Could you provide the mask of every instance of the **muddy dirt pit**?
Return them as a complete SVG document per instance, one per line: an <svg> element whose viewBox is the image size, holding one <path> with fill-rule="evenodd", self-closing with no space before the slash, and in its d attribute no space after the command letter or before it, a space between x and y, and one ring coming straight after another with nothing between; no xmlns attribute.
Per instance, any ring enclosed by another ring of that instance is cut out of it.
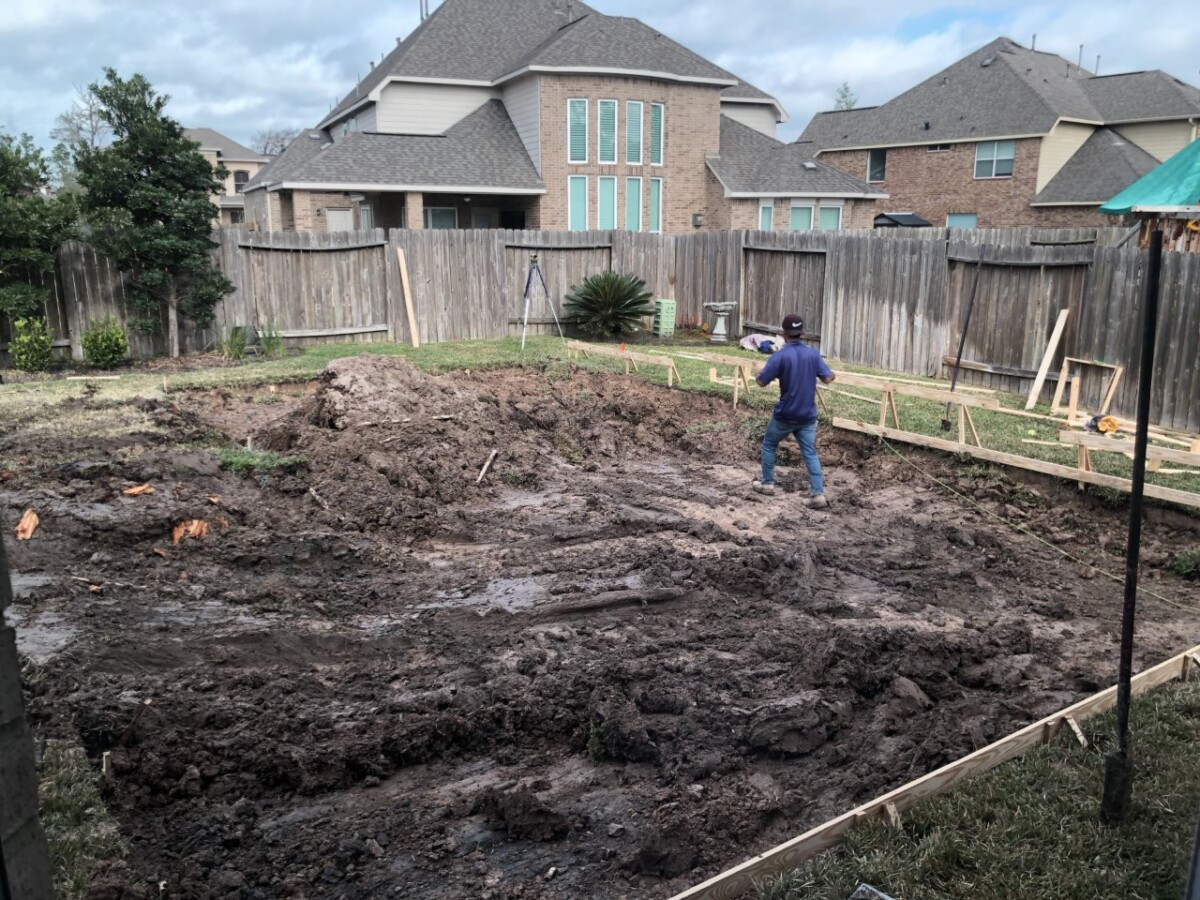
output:
<svg viewBox="0 0 1200 900"><path fill-rule="evenodd" d="M92 897L157 896L158 881L183 898L665 898L884 791L957 758L1110 682L1114 673L1122 588L987 516L998 512L1101 569L1121 573L1125 514L1049 481L1030 481L904 447L913 462L973 498L958 500L877 444L823 427L819 437L832 508L806 511L798 453L784 458L783 494L766 499L749 491L764 417L715 398L564 367L428 376L393 358L341 360L312 388L221 392L133 402L111 412L142 423L120 439L47 439L25 420L8 423L0 452L13 466L0 491L9 524L30 506L42 517L34 540L9 544L32 725L46 736L80 741L94 760L109 751L115 777L105 796L134 849L128 861L100 873ZM1165 565L1199 537L1195 518L1155 509L1146 525L1144 583L1172 597L1190 593ZM1192 612L1144 599L1139 627L1138 664L1162 659L1200 639ZM207 445L215 434L298 461L243 476L220 469ZM207 535L171 543L174 527L193 518L210 523ZM157 490L140 497L122 491L145 482Z"/></svg>

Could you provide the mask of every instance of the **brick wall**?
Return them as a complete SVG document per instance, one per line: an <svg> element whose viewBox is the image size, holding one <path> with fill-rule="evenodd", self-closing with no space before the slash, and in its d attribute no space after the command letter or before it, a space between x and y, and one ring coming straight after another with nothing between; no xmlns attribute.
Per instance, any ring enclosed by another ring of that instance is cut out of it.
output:
<svg viewBox="0 0 1200 900"><path fill-rule="evenodd" d="M876 185L889 194L891 199L877 203L879 211L913 212L939 227L945 226L950 213L976 213L979 227L1092 227L1112 224L1093 207L1063 207L1037 208L1029 206L1035 195L1041 139L1035 138L1015 141L1013 177L977 180L974 176L976 148L975 143L951 144L945 152L929 152L925 146L887 149L885 181ZM823 152L818 159L860 179L867 179L868 150Z"/></svg>
<svg viewBox="0 0 1200 900"><path fill-rule="evenodd" d="M705 215L705 229L711 229L721 210L709 207L714 201L704 154L720 149L720 99L717 87L671 83L646 79L575 75L541 75L541 173L549 192L541 199L540 227L547 230L568 229L568 175L586 175L589 180L589 228L596 228L597 176L617 176L617 226L625 226L625 177L642 177L643 229L649 224L649 178L663 178L663 231L670 234L691 233L693 213ZM567 161L567 100L574 98L588 98L589 134L588 165L569 165ZM597 150L597 99L618 100L618 165L596 165ZM643 101L643 166L625 165L626 101ZM660 166L649 165L650 103L664 103L664 164Z"/></svg>
<svg viewBox="0 0 1200 900"><path fill-rule="evenodd" d="M14 630L4 625L3 612L12 602L11 584L3 544L0 540L0 839L13 896L25 900L52 900L49 858L44 834L38 816L37 776L34 763L32 739L23 717L23 702Z"/></svg>
<svg viewBox="0 0 1200 900"><path fill-rule="evenodd" d="M256 190L245 194L245 224L261 231L272 230L292 230L292 208L290 192L269 192L265 190Z"/></svg>
<svg viewBox="0 0 1200 900"><path fill-rule="evenodd" d="M866 200L834 202L823 199L815 198L804 203L813 205L812 222L815 229L821 205L842 207L841 228L871 228L877 211L877 201ZM730 209L727 228L751 230L760 230L760 199L734 199L726 201ZM773 232L786 232L790 230L792 198L775 198L773 206Z"/></svg>

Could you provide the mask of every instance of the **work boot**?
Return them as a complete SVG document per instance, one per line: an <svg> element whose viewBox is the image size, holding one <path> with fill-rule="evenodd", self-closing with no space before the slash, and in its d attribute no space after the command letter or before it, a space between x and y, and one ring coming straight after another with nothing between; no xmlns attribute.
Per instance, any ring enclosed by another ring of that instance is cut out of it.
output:
<svg viewBox="0 0 1200 900"><path fill-rule="evenodd" d="M804 504L811 509L824 509L828 508L828 502L824 494L820 494L809 497Z"/></svg>
<svg viewBox="0 0 1200 900"><path fill-rule="evenodd" d="M768 495L772 495L776 493L778 489L774 483L766 484L757 479L752 482L752 489L756 492Z"/></svg>

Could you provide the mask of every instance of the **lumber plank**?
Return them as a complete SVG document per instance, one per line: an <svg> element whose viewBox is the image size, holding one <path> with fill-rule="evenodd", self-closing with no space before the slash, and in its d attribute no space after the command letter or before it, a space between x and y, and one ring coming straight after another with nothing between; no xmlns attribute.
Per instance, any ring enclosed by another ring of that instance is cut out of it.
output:
<svg viewBox="0 0 1200 900"><path fill-rule="evenodd" d="M282 330L278 332L281 337L288 338L331 337L378 333L383 333L389 331L389 326L385 324L355 327L316 329Z"/></svg>
<svg viewBox="0 0 1200 900"><path fill-rule="evenodd" d="M411 344L415 349L420 347L420 339L411 290L405 252L402 247L397 247L398 262L407 318L410 331Z"/></svg>
<svg viewBox="0 0 1200 900"><path fill-rule="evenodd" d="M1091 449L1123 453L1132 458L1135 442L1093 433L1062 430L1058 433L1060 443L1077 445ZM1163 462L1171 462L1200 468L1200 453L1147 445L1147 459Z"/></svg>
<svg viewBox="0 0 1200 900"><path fill-rule="evenodd" d="M1045 381L1054 356L1057 351L1069 314L1069 308L1060 311L1056 324L1049 339L1048 343L1025 406L1026 411L1032 410L1036 404Z"/></svg>

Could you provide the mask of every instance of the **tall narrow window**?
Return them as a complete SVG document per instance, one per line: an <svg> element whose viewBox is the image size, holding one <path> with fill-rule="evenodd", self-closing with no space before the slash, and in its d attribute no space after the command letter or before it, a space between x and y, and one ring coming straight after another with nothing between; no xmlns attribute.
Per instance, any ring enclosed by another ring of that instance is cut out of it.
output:
<svg viewBox="0 0 1200 900"><path fill-rule="evenodd" d="M868 153L868 182L882 182L886 180L886 149L871 149Z"/></svg>
<svg viewBox="0 0 1200 900"><path fill-rule="evenodd" d="M588 160L588 101L584 99L568 99L568 163L573 164L585 164Z"/></svg>
<svg viewBox="0 0 1200 900"><path fill-rule="evenodd" d="M662 233L662 200L663 178L651 178L650 182L649 199L649 232L654 233Z"/></svg>
<svg viewBox="0 0 1200 900"><path fill-rule="evenodd" d="M245 170L236 170L233 174L235 190L236 193L243 193L250 178L249 172Z"/></svg>
<svg viewBox="0 0 1200 900"><path fill-rule="evenodd" d="M841 228L842 224L842 207L830 207L822 206L819 210L819 229L824 231L837 230Z"/></svg>
<svg viewBox="0 0 1200 900"><path fill-rule="evenodd" d="M636 177L626 178L626 230L636 232L642 230L642 179Z"/></svg>
<svg viewBox="0 0 1200 900"><path fill-rule="evenodd" d="M767 198L760 200L759 221L759 230L764 231L773 231L774 227L774 203L773 199Z"/></svg>
<svg viewBox="0 0 1200 900"><path fill-rule="evenodd" d="M597 228L601 230L611 230L616 228L616 193L617 179L613 177L600 177L598 181Z"/></svg>
<svg viewBox="0 0 1200 900"><path fill-rule="evenodd" d="M586 176L569 176L568 205L568 226L570 231L586 231L588 226L588 180Z"/></svg>
<svg viewBox="0 0 1200 900"><path fill-rule="evenodd" d="M664 104L654 102L651 106L650 129L650 161L652 165L661 166L664 161Z"/></svg>
<svg viewBox="0 0 1200 900"><path fill-rule="evenodd" d="M617 131L618 105L616 100L599 100L598 105L598 150L597 163L612 165L617 164Z"/></svg>
<svg viewBox="0 0 1200 900"><path fill-rule="evenodd" d="M639 101L627 101L627 117L626 140L627 145L626 162L631 165L641 165L643 161L643 120L644 112L643 103Z"/></svg>
<svg viewBox="0 0 1200 900"><path fill-rule="evenodd" d="M813 207L810 205L793 204L790 209L790 213L789 230L794 231L807 230L811 230L813 226Z"/></svg>

